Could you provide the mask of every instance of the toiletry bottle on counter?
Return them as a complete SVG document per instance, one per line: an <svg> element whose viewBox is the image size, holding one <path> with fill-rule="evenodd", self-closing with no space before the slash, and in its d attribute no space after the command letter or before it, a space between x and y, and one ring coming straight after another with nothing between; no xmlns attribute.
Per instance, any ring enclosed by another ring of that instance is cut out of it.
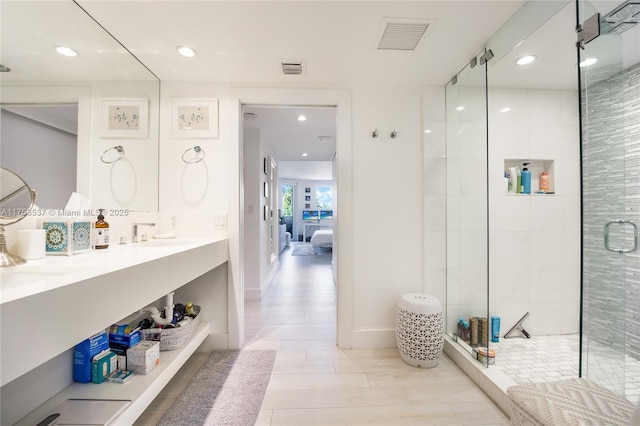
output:
<svg viewBox="0 0 640 426"><path fill-rule="evenodd" d="M523 192L522 182L521 171L519 168L516 168L517 177L517 181L516 192L517 193L519 194Z"/></svg>
<svg viewBox="0 0 640 426"><path fill-rule="evenodd" d="M524 166L521 173L522 185L522 193L529 194L531 193L531 172L527 169L527 165L531 164L527 162L526 162L522 164Z"/></svg>
<svg viewBox="0 0 640 426"><path fill-rule="evenodd" d="M549 181L549 177L546 171L543 171L540 177L539 184L539 189L540 191L549 192L550 190Z"/></svg>
<svg viewBox="0 0 640 426"><path fill-rule="evenodd" d="M95 242L94 249L104 249L108 248L109 244L109 225L104 219L104 209L99 209L98 219L95 223Z"/></svg>

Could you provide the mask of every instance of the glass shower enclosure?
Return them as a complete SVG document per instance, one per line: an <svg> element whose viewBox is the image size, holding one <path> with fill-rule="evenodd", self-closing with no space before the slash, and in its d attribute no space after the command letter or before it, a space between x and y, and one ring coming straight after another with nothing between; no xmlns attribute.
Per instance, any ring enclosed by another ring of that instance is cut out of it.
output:
<svg viewBox="0 0 640 426"><path fill-rule="evenodd" d="M532 314L523 324L533 337L518 329L518 346L566 335L577 347L562 356L571 361L567 376L586 378L636 402L640 399L640 111L640 3L631 1L619 3L598 2L599 10L584 0L569 1L529 2L504 26L446 86L447 141L446 162L447 192L447 335L474 356L484 347L488 354L497 349L496 364L507 346L501 346L505 333L525 314ZM515 53L541 39L547 42L545 49L553 49L562 44L564 51L537 51L541 61L550 56L563 59L563 71L520 82L511 79L523 68L514 68ZM532 194L509 194L505 172L518 166L522 172L524 162L532 163ZM500 343L491 341L491 316L501 316ZM534 192L541 188L538 180L543 171L551 176L551 190ZM560 24L562 40L550 37L552 25ZM550 361L548 352L537 362L546 367ZM491 357L477 357L484 366L491 365Z"/></svg>
<svg viewBox="0 0 640 426"><path fill-rule="evenodd" d="M581 375L635 402L640 398L640 255L638 248L640 217L640 3L627 1L616 5L609 3L610 10L597 11L589 2L579 1L578 6L579 23L588 30L599 26L599 36L591 40L584 40L578 49L580 68L582 135L583 241L583 303Z"/></svg>

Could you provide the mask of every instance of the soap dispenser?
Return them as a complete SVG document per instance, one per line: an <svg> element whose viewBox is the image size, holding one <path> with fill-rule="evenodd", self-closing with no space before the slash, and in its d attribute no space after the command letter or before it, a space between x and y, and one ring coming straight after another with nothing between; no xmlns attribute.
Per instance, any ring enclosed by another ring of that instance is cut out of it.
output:
<svg viewBox="0 0 640 426"><path fill-rule="evenodd" d="M98 219L95 223L95 242L94 249L104 249L108 248L109 244L109 225L104 219L104 209L99 209Z"/></svg>
<svg viewBox="0 0 640 426"><path fill-rule="evenodd" d="M521 172L522 189L522 193L526 194L530 194L531 192L531 172L527 169L527 165L528 165L532 163L526 162L522 164L524 166Z"/></svg>

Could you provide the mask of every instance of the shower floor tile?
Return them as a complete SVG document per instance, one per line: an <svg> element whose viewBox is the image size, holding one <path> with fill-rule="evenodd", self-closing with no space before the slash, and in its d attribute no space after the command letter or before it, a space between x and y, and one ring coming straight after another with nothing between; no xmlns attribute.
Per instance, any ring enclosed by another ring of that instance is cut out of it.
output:
<svg viewBox="0 0 640 426"><path fill-rule="evenodd" d="M566 379L578 377L579 337L576 333L572 335L534 336L529 339L519 338L502 339L497 343L491 343L491 348L496 349L496 361L495 366L517 383L532 383ZM640 400L640 361L626 356L623 364L622 359L614 359L619 354L594 353L593 357L597 360L598 369L592 368L590 373L593 381L618 393L620 388L624 387L625 397L634 404ZM626 376L621 378L620 371L625 371Z"/></svg>

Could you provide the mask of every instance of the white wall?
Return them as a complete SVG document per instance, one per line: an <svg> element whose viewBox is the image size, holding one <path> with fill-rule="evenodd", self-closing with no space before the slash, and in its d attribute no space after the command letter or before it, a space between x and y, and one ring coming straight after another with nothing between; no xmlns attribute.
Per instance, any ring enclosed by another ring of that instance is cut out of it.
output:
<svg viewBox="0 0 640 426"><path fill-rule="evenodd" d="M156 211L158 207L158 121L159 117L158 106L159 91L157 82L145 82L123 83L93 83L91 94L92 110L90 154L89 162L91 169L91 199L93 208L121 208L136 211ZM100 131L103 120L102 98L121 99L138 98L149 99L149 111L148 136L140 138L109 138L100 136ZM124 147L125 157L121 160L111 164L106 164L101 161L101 154L106 150L118 145Z"/></svg>
<svg viewBox="0 0 640 426"><path fill-rule="evenodd" d="M345 232L352 232L354 244L353 259L342 259L353 263L353 347L395 347L395 317L397 302L403 293L423 291L423 220L422 197L422 100L420 87L358 87L353 90L353 191L351 195L353 202L353 229ZM390 134L396 128L398 137L392 140ZM374 139L371 135L376 128L380 136Z"/></svg>

